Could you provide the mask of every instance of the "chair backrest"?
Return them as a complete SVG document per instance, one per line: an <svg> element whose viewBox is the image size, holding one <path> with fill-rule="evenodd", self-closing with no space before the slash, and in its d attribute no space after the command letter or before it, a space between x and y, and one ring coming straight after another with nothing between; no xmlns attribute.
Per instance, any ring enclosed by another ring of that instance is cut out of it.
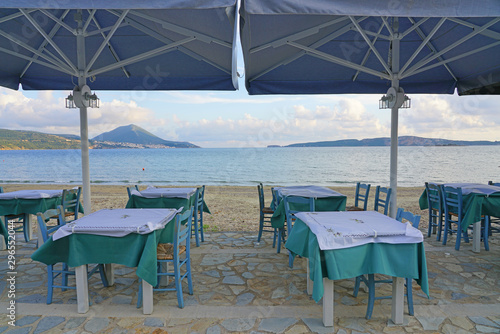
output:
<svg viewBox="0 0 500 334"><path fill-rule="evenodd" d="M197 188L196 199L196 213L203 211L204 194L205 190L205 185L204 185Z"/></svg>
<svg viewBox="0 0 500 334"><path fill-rule="evenodd" d="M0 193L3 193L4 192L3 187L0 186ZM491 182L491 181L490 180L490 182Z"/></svg>
<svg viewBox="0 0 500 334"><path fill-rule="evenodd" d="M488 185L499 186L500 186L500 182L496 182L490 181L489 180Z"/></svg>
<svg viewBox="0 0 500 334"><path fill-rule="evenodd" d="M191 233L192 220L194 211L192 207L183 213L177 213L175 218L174 235L174 250L179 256L179 245L184 241L186 241L186 251L189 255L190 244L189 240Z"/></svg>
<svg viewBox="0 0 500 334"><path fill-rule="evenodd" d="M458 221L462 221L463 211L463 201L462 190L460 187L456 188L441 185L441 191L445 216L448 217L450 213L458 214Z"/></svg>
<svg viewBox="0 0 500 334"><path fill-rule="evenodd" d="M403 222L405 220L410 222L414 228L418 228L421 217L420 215L416 215L408 211L406 211L402 208L398 208L396 216L396 220Z"/></svg>
<svg viewBox="0 0 500 334"><path fill-rule="evenodd" d="M50 209L42 213L42 212L37 213L37 218L38 224L43 241L45 243L55 231L65 224L65 221L63 215L63 209L62 204L55 209ZM51 219L56 219L53 217L57 217L59 224L49 227L46 223Z"/></svg>
<svg viewBox="0 0 500 334"><path fill-rule="evenodd" d="M390 204L390 200L392 189L390 188L377 186L376 189L375 198L374 211L378 211L380 206L381 207L383 208L383 214L386 215L388 214L389 204ZM384 196L383 194L385 194L385 198Z"/></svg>
<svg viewBox="0 0 500 334"><path fill-rule="evenodd" d="M315 212L315 202L314 198L310 197L310 198L291 196L285 196L283 198L286 218L289 229L291 228L291 224L295 219L294 214L300 212Z"/></svg>
<svg viewBox="0 0 500 334"><path fill-rule="evenodd" d="M264 206L264 196L263 187L262 183L259 183L257 186L259 198L259 207L261 214L263 210Z"/></svg>
<svg viewBox="0 0 500 334"><path fill-rule="evenodd" d="M127 191L129 199L131 196L131 192L132 190L136 190L139 191L139 189L137 185L136 185L132 187L127 187Z"/></svg>
<svg viewBox="0 0 500 334"><path fill-rule="evenodd" d="M363 202L363 210L367 211L368 198L371 185L369 184L363 184L359 182L358 182L356 186L355 200L355 204L353 204L357 207L359 207L359 201Z"/></svg>
<svg viewBox="0 0 500 334"><path fill-rule="evenodd" d="M439 185L432 183L425 182L425 185L429 210L432 208L436 210L440 210L443 206L442 203L442 199L441 188Z"/></svg>
<svg viewBox="0 0 500 334"><path fill-rule="evenodd" d="M62 203L63 213L74 213L74 220L78 219L78 216L80 204L80 198L82 189L83 188L79 187L78 188L70 189L65 189L63 190L62 199Z"/></svg>

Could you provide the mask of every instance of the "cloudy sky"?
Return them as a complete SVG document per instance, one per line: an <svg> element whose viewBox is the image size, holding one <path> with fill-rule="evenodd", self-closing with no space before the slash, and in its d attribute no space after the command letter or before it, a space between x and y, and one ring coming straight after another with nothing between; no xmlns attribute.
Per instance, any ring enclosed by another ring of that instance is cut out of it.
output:
<svg viewBox="0 0 500 334"><path fill-rule="evenodd" d="M89 138L123 125L135 124L166 140L188 141L203 147L262 147L273 144L285 145L293 143L345 139L358 139L390 136L390 110L378 110L379 95L303 95L249 96L244 89L236 92L146 92L142 91L122 92L97 92L101 102L100 109L89 109ZM479 96L459 97L455 95L410 95L413 108L400 111L399 134L436 138L471 140L500 140L500 96ZM48 91L35 92L29 91L15 91L0 87L0 129L29 130L58 134L79 134L79 109L66 109L64 99L70 92ZM239 87L245 87L242 80Z"/></svg>

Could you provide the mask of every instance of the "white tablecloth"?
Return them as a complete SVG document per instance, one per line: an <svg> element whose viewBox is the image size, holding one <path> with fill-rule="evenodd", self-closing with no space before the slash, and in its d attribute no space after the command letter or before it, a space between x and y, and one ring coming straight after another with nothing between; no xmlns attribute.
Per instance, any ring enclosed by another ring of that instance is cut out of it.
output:
<svg viewBox="0 0 500 334"><path fill-rule="evenodd" d="M327 250L353 247L369 243L388 243L392 244L407 243L419 243L423 241L423 234L409 223L403 223L377 212L373 211L352 211L350 212L301 212L294 215L306 224L316 236L321 250Z"/></svg>
<svg viewBox="0 0 500 334"><path fill-rule="evenodd" d="M81 233L107 236L122 237L131 233L146 234L158 229L162 229L180 210L174 209L104 209L82 217L77 220L63 226L56 231L53 236L53 241L74 233Z"/></svg>
<svg viewBox="0 0 500 334"><path fill-rule="evenodd" d="M37 199L57 197L62 196L62 190L21 190L17 191L4 193L0 193L0 199L6 199L4 200L15 199Z"/></svg>
<svg viewBox="0 0 500 334"><path fill-rule="evenodd" d="M443 185L446 186L455 188L459 188L458 187L462 188L462 193L463 195L467 195L471 193L477 193L481 194L490 195L494 193L500 193L500 187L491 185L476 183L448 183Z"/></svg>
<svg viewBox="0 0 500 334"><path fill-rule="evenodd" d="M134 195L146 198L159 198L163 197L168 198L184 198L188 199L196 192L196 188L163 188L149 187L142 191L132 190L130 195Z"/></svg>
<svg viewBox="0 0 500 334"><path fill-rule="evenodd" d="M346 196L333 190L325 187L317 186L291 186L289 187L274 187L274 190L278 192L281 196L292 196L312 198L323 198L337 196Z"/></svg>

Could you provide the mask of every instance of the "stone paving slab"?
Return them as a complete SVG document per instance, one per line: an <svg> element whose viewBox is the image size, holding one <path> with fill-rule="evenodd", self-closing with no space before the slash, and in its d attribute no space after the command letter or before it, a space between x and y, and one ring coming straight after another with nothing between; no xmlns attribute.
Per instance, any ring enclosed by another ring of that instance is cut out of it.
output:
<svg viewBox="0 0 500 334"><path fill-rule="evenodd" d="M201 247L193 247L191 255L193 266L194 296L184 293L186 307L179 310L174 292L154 292L154 313L147 317L136 307L138 283L134 268L116 266L116 284L104 289L97 276L89 281L89 293L92 304L88 313L82 316L76 312L76 294L74 290L64 291L54 290L54 303L46 306L46 272L43 264L30 260L35 241L20 244L16 253L18 280L16 287L16 327L10 326L7 311L9 304L7 277L7 251L0 252L0 333L185 333L326 333L381 333L386 332L403 333L500 333L500 265L498 236L490 239L490 252L473 253L466 244L458 252L454 250L452 237L447 246L443 246L432 238L425 239L431 298L427 298L414 283L414 297L415 317L408 316L405 306L405 325L396 327L390 320L390 300L376 301L372 319L368 321L364 317L368 295L362 290L356 299L352 295L354 279L335 281L335 329L322 327L322 307L306 295L305 259L296 259L294 269L289 269L286 248L279 255L272 247L272 238L264 238L258 244L254 233L222 232L206 235ZM391 294L391 287L377 287L377 295Z"/></svg>

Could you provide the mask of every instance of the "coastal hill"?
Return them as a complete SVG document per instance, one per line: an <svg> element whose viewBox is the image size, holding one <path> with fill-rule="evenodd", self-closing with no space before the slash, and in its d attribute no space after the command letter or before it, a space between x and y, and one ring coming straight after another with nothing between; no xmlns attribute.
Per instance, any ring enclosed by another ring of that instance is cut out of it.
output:
<svg viewBox="0 0 500 334"><path fill-rule="evenodd" d="M115 148L197 148L197 146L188 142L166 141L135 125L129 125L116 128L117 129L104 133L89 140L90 148L94 149ZM45 149L80 149L80 137L75 135L65 134L49 134L32 131L12 130L0 129L0 150L22 150Z"/></svg>
<svg viewBox="0 0 500 334"><path fill-rule="evenodd" d="M489 145L500 145L500 141L471 141L451 140L435 138L427 138L412 136L400 136L398 139L398 146L456 146ZM352 139L329 141L302 143L298 143L285 146L286 147L350 147L373 146L390 146L390 138L386 137L381 138L363 139L362 140ZM276 147L276 145L271 145L268 147Z"/></svg>
<svg viewBox="0 0 500 334"><path fill-rule="evenodd" d="M160 138L140 127L132 124L119 127L111 131L103 133L91 139L92 145L95 148L117 148L124 147L135 148L133 147L142 148L197 148L199 147L188 142L168 141Z"/></svg>

